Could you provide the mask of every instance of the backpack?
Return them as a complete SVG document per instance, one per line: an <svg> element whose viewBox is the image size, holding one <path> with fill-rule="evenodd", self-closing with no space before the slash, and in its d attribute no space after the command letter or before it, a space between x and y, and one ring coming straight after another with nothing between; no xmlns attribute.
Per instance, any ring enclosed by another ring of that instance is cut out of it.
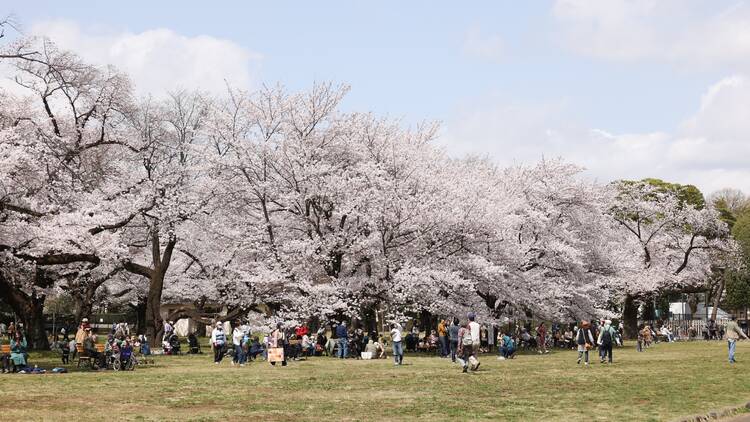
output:
<svg viewBox="0 0 750 422"><path fill-rule="evenodd" d="M468 329L464 331L462 341L462 345L467 346L471 346L473 345L473 341L471 333L472 332Z"/></svg>
<svg viewBox="0 0 750 422"><path fill-rule="evenodd" d="M611 332L609 329L605 329L602 334L602 340L601 342L603 346L607 346L607 347L612 345L612 339Z"/></svg>

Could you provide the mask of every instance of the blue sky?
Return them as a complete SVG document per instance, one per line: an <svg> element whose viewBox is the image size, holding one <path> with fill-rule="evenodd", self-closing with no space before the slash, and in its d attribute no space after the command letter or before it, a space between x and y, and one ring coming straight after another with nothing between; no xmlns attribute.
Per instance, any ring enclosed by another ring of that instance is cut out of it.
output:
<svg viewBox="0 0 750 422"><path fill-rule="evenodd" d="M469 153L489 156L503 164L559 155L588 167L590 176L603 180L654 176L694 184L711 191L726 186L750 190L749 162L741 161L725 165L719 155L707 166L699 160L721 146L743 144L747 128L740 122L717 122L718 109L704 117L702 101L712 88L721 87L715 107L747 106L745 75L750 68L747 57L750 14L744 2L648 0L569 0L529 2L497 1L473 2L471 7L448 1L310 2L159 2L151 0L122 2L30 1L13 5L11 9L26 31L64 38L63 47L104 52L106 43L115 44L120 34L136 35L163 28L188 39L206 35L244 50L251 56L246 64L248 85L281 83L294 90L306 89L316 80L349 83L352 88L342 107L404 119L406 125L429 119L443 122L440 143L454 156ZM737 84L722 84L728 78L739 78ZM227 73L237 72L237 64L229 64ZM117 55L126 68L130 60ZM737 126L727 135L726 124ZM215 59L220 70L224 59Z"/></svg>

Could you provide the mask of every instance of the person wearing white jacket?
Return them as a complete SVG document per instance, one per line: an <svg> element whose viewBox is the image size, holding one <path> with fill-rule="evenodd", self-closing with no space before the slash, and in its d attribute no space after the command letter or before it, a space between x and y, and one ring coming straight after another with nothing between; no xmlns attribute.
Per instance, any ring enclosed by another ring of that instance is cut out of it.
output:
<svg viewBox="0 0 750 422"><path fill-rule="evenodd" d="M391 325L391 329L390 333L392 341L392 349L396 366L403 365L403 356L402 331L402 326L398 323L394 323Z"/></svg>
<svg viewBox="0 0 750 422"><path fill-rule="evenodd" d="M233 331L232 338L234 349L234 354L232 362L232 365L237 364L244 366L243 352L242 345L242 340L244 336L244 333L240 327L241 326L236 326Z"/></svg>

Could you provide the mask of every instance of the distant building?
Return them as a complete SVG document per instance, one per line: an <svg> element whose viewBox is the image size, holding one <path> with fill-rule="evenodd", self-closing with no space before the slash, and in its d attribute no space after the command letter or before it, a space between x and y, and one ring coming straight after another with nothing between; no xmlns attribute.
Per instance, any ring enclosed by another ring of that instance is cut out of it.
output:
<svg viewBox="0 0 750 422"><path fill-rule="evenodd" d="M674 319L693 320L700 320L705 321L711 318L713 310L713 306L706 307L703 303L697 303L697 308L695 314L691 313L690 307L687 302L672 302L669 307L670 317ZM730 318L731 314L718 307L716 318L718 320L725 320ZM738 317L742 320L746 318Z"/></svg>

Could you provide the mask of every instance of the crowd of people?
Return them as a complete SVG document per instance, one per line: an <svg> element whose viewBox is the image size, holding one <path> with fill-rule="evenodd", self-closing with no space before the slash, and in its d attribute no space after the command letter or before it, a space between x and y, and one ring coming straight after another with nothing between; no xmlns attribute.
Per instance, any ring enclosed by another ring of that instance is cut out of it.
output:
<svg viewBox="0 0 750 422"><path fill-rule="evenodd" d="M389 345L396 366L404 365L404 352L422 352L433 353L460 365L463 372L475 371L480 367L479 354L492 352L496 346L498 360L513 359L520 350L547 355L552 348L577 350L577 364L590 364L590 351L598 350L600 363L613 363L613 348L622 346L623 330L622 322L615 327L610 320L586 321L570 324L552 323L550 329L544 321L532 328L529 323L509 325L504 330L497 326L477 323L475 314L469 313L463 321L456 317L438 320L436 329L426 329L423 337L416 321L411 330L404 330L401 324L395 322L390 325L390 331L382 336L375 330L349 327L346 321L323 326L312 333L306 324L291 328L280 322L265 335L254 334L249 326L234 320L230 325L218 320L211 328L210 343L215 364L220 364L226 356L231 356L231 365L244 366L249 362L259 359L286 366L288 362L315 356L362 359L386 359ZM97 347L98 338L87 318L83 318L72 339L63 327L51 348L60 354L63 365L68 365L80 354L88 359L93 369L130 369L152 353L146 336L132 334L128 322L122 321L113 323L102 348ZM3 372L26 372L33 371L28 362L28 344L22 325L12 322L7 325L0 323L0 336L9 338L9 353L0 354ZM636 350L641 353L660 340L673 343L677 338L669 324L662 324L657 330L652 323L638 326ZM735 342L747 337L733 319L724 326L711 321L706 326L704 339L721 338L726 334L730 364L735 361ZM165 321L161 354L182 354L181 342L173 321ZM194 332L187 335L187 353L202 353L199 340Z"/></svg>

